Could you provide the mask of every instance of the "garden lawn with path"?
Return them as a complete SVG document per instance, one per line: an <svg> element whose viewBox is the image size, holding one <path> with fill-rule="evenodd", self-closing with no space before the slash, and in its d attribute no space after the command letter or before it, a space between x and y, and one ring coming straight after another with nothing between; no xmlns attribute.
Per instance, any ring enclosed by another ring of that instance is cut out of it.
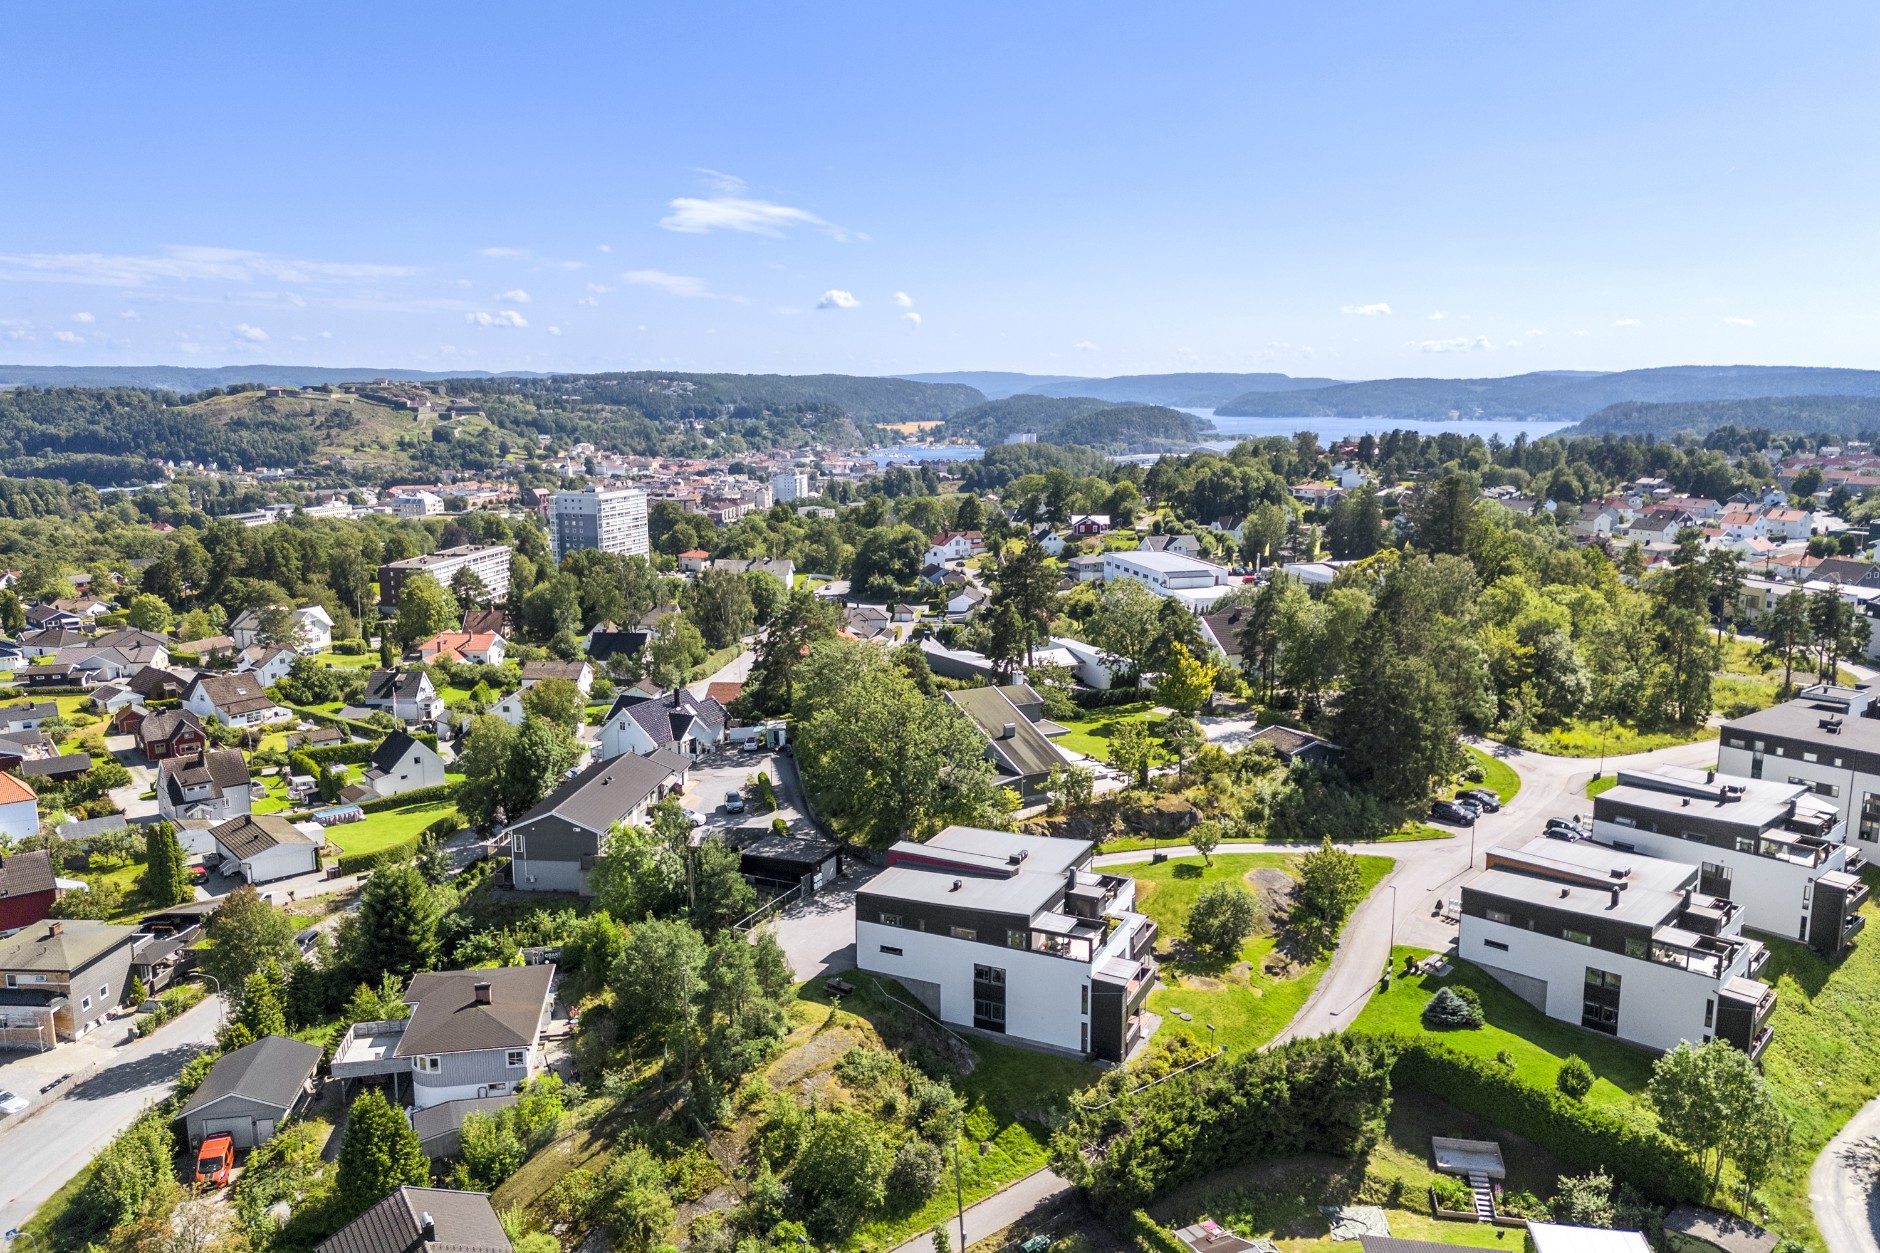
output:
<svg viewBox="0 0 1880 1253"><path fill-rule="evenodd" d="M1137 909L1152 918L1160 927L1161 983L1149 996L1146 1008L1162 1016L1161 1033L1179 1034L1235 1050L1258 1047L1275 1037L1303 1006L1329 965L1330 953L1306 964L1288 958L1274 923L1265 921L1278 911L1270 889L1250 880L1260 872L1277 873L1293 878L1300 853L1239 853L1214 856L1212 867L1199 857L1183 857L1155 865L1133 865L1117 869L1137 880ZM1219 882L1239 883L1259 898L1264 922L1231 962L1188 954L1185 943L1189 911L1204 887ZM1367 895L1394 865L1389 857L1360 854L1359 863ZM1190 1021L1178 1017L1177 1010L1190 1014Z"/></svg>

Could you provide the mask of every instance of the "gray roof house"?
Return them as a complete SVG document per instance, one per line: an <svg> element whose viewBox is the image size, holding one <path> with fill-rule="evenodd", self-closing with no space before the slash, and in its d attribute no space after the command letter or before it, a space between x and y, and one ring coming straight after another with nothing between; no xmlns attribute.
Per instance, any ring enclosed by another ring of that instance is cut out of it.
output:
<svg viewBox="0 0 1880 1253"><path fill-rule="evenodd" d="M173 821L194 819L219 822L252 812L252 782L246 759L239 749L211 749L187 756L166 758L159 763L156 790L160 816ZM205 843L189 851L208 852L210 847Z"/></svg>
<svg viewBox="0 0 1880 1253"><path fill-rule="evenodd" d="M1040 803L1045 797L1044 784L1052 769L1066 765L1066 759L1012 698L1024 700L1035 696L1027 686L983 687L949 692L944 694L988 739L987 755L1008 784L1017 788L1025 805Z"/></svg>
<svg viewBox="0 0 1880 1253"><path fill-rule="evenodd" d="M364 773L364 782L377 797L391 797L418 789L443 785L446 781L445 766L439 754L427 744L399 730L388 735L375 750Z"/></svg>
<svg viewBox="0 0 1880 1253"><path fill-rule="evenodd" d="M613 825L641 823L660 798L683 787L683 776L673 766L670 753L662 750L648 756L626 754L591 765L562 784L510 826L512 870L516 890L588 892L587 877Z"/></svg>
<svg viewBox="0 0 1880 1253"><path fill-rule="evenodd" d="M421 670L408 672L378 669L369 676L362 703L369 709L387 712L406 722L430 722L443 715L445 705L427 674Z"/></svg>
<svg viewBox="0 0 1880 1253"><path fill-rule="evenodd" d="M342 1080L393 1075L395 1091L409 1094L413 1106L420 1110L454 1101L511 1094L543 1068L537 1038L549 1009L553 964L465 971L427 972L414 976L403 998L413 1011L408 1019L355 1023L342 1038L331 1059L330 1074Z"/></svg>
<svg viewBox="0 0 1880 1253"><path fill-rule="evenodd" d="M625 695L618 697L600 731L601 755L604 759L648 753L660 748L669 748L694 757L723 741L728 719L724 706L709 696L699 699L683 688L648 701Z"/></svg>
<svg viewBox="0 0 1880 1253"><path fill-rule="evenodd" d="M316 1247L316 1253L513 1253L513 1248L486 1193L402 1186Z"/></svg>
<svg viewBox="0 0 1880 1253"><path fill-rule="evenodd" d="M269 1036L222 1055L182 1111L189 1145L195 1146L208 1136L229 1133L237 1149L250 1149L270 1140L282 1124L295 1114L310 1091L310 1083L323 1051L319 1048L287 1037Z"/></svg>
<svg viewBox="0 0 1880 1253"><path fill-rule="evenodd" d="M49 920L37 922L0 941L0 1021L7 1043L43 1046L85 1035L119 1004L125 992L135 945L135 931L132 927L82 920Z"/></svg>

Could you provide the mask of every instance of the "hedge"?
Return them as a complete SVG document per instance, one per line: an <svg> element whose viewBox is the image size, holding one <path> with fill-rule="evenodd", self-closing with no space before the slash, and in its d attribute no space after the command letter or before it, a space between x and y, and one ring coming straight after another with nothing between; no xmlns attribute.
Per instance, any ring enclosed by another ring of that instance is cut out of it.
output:
<svg viewBox="0 0 1880 1253"><path fill-rule="evenodd" d="M369 799L358 803L363 812L372 813L395 808L401 808L450 800L456 795L457 783L446 783L429 787L416 789L387 797Z"/></svg>
<svg viewBox="0 0 1880 1253"><path fill-rule="evenodd" d="M1136 703L1151 697L1154 693L1134 686L1120 685L1105 689L1099 689L1078 687L1070 690L1071 700L1081 707L1087 709Z"/></svg>
<svg viewBox="0 0 1880 1253"><path fill-rule="evenodd" d="M1441 1043L1417 1037L1392 1036L1397 1058L1391 1080L1421 1091L1523 1137L1583 1169L1603 1169L1656 1200L1669 1204L1703 1201L1708 1192L1705 1173L1676 1143L1654 1128L1638 1126L1601 1109L1570 1098L1554 1089L1531 1086L1497 1063L1460 1053Z"/></svg>
<svg viewBox="0 0 1880 1253"><path fill-rule="evenodd" d="M373 740L382 739L387 733L384 728L365 722L344 718L309 707L284 703L287 708L314 723L333 727Z"/></svg>
<svg viewBox="0 0 1880 1253"><path fill-rule="evenodd" d="M1124 1229L1117 1233L1134 1245L1138 1253L1192 1253L1169 1229L1154 1221L1143 1209L1138 1208L1129 1212L1126 1216L1120 1219L1120 1226Z"/></svg>

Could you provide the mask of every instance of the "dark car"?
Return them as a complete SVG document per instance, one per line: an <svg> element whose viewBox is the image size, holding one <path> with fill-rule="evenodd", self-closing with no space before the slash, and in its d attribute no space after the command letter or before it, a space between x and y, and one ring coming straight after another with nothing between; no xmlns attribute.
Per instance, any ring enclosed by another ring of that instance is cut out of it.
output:
<svg viewBox="0 0 1880 1253"><path fill-rule="evenodd" d="M1431 819L1463 826L1472 826L1476 819L1475 811L1451 801L1438 801L1431 807Z"/></svg>
<svg viewBox="0 0 1880 1253"><path fill-rule="evenodd" d="M1497 793L1485 788L1470 788L1458 793L1457 799L1470 801L1478 805L1482 811L1489 813L1498 812L1502 806Z"/></svg>
<svg viewBox="0 0 1880 1253"><path fill-rule="evenodd" d="M1587 838L1590 834L1587 829L1562 818L1549 818L1545 827L1545 833L1548 837L1570 841Z"/></svg>

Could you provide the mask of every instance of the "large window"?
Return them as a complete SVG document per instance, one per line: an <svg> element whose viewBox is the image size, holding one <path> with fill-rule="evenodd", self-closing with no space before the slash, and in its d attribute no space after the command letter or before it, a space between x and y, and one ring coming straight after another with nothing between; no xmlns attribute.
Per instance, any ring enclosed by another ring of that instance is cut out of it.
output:
<svg viewBox="0 0 1880 1253"><path fill-rule="evenodd" d="M902 915L883 912L879 916L879 921L881 925L899 928L904 926Z"/></svg>
<svg viewBox="0 0 1880 1253"><path fill-rule="evenodd" d="M1508 912L1490 908L1485 910L1485 916L1488 921L1503 924L1512 924L1512 917Z"/></svg>
<svg viewBox="0 0 1880 1253"><path fill-rule="evenodd" d="M1005 969L975 964L974 969L974 1026L978 1029L1004 1033L1006 1020L1006 973Z"/></svg>
<svg viewBox="0 0 1880 1253"><path fill-rule="evenodd" d="M1593 942L1590 934L1569 928L1562 931L1562 939L1581 944L1589 945Z"/></svg>
<svg viewBox="0 0 1880 1253"><path fill-rule="evenodd" d="M1870 842L1880 841L1880 793L1869 792L1863 793L1859 825L1859 838Z"/></svg>
<svg viewBox="0 0 1880 1253"><path fill-rule="evenodd" d="M951 937L966 940L977 940L977 930L958 926L951 926L950 931Z"/></svg>

